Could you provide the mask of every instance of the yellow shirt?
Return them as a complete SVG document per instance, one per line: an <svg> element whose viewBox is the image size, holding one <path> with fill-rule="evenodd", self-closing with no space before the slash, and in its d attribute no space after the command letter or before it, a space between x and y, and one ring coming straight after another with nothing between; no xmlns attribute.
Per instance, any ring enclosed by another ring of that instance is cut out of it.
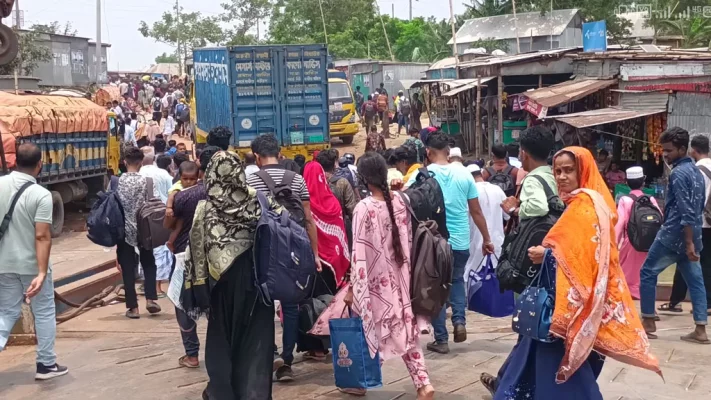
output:
<svg viewBox="0 0 711 400"><path fill-rule="evenodd" d="M422 167L422 164L416 163L410 167L404 177L404 180L403 180L405 183L409 182L410 178L414 172L415 173L416 173L418 169Z"/></svg>
<svg viewBox="0 0 711 400"><path fill-rule="evenodd" d="M179 180L169 189L169 193L171 193L175 191L180 191L184 189L180 180Z"/></svg>

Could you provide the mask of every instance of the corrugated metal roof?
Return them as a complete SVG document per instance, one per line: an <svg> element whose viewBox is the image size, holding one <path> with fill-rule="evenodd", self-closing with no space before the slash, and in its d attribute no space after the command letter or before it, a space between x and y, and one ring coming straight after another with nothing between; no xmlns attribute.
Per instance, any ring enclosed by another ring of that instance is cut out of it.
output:
<svg viewBox="0 0 711 400"><path fill-rule="evenodd" d="M625 91L619 93L619 106L624 109L635 110L648 110L667 109L667 105L669 97L668 93L659 91L653 92Z"/></svg>
<svg viewBox="0 0 711 400"><path fill-rule="evenodd" d="M437 61L430 65L430 66L428 70L435 70L453 68L456 66L456 61L455 57L448 57L441 60Z"/></svg>
<svg viewBox="0 0 711 400"><path fill-rule="evenodd" d="M605 109L594 110L578 113L549 117L578 128L582 128L631 119L659 113L666 113L666 109L650 110L645 111L629 110L617 108L603 108Z"/></svg>
<svg viewBox="0 0 711 400"><path fill-rule="evenodd" d="M442 94L442 96L453 96L459 93L473 88L477 86L479 80L475 79L464 79L459 81L473 81L463 85L459 85L453 88L449 81L444 83L449 84L452 89ZM487 77L485 78L481 78L480 81L482 84L491 80L495 77ZM457 82L456 80L451 82Z"/></svg>
<svg viewBox="0 0 711 400"><path fill-rule="evenodd" d="M699 133L707 133L711 132L711 95L703 93L696 93L678 92L669 97L669 103L668 107L669 111L667 126L678 126L686 130L692 134Z"/></svg>
<svg viewBox="0 0 711 400"><path fill-rule="evenodd" d="M468 62L460 63L460 69L473 68L482 66L499 65L510 64L524 61L528 61L537 59L558 58L563 54L580 49L576 47L572 47L570 48L562 48L518 54L514 55L482 57Z"/></svg>
<svg viewBox="0 0 711 400"><path fill-rule="evenodd" d="M499 40L506 39L512 39L516 37L516 24L519 37L560 35L579 11L578 9L568 9L564 10L556 10L543 16L540 12L519 13L516 17L517 20L515 25L513 14L471 19L466 21L456 34L457 44L471 43L478 40L491 39ZM454 44L451 39L448 44Z"/></svg>
<svg viewBox="0 0 711 400"><path fill-rule="evenodd" d="M537 103L547 107L553 107L580 99L599 90L617 84L617 79L609 80L574 80L522 93L527 97Z"/></svg>
<svg viewBox="0 0 711 400"><path fill-rule="evenodd" d="M159 64L153 65L147 69L144 73L151 74L174 75L179 75L180 67L178 63L161 63Z"/></svg>

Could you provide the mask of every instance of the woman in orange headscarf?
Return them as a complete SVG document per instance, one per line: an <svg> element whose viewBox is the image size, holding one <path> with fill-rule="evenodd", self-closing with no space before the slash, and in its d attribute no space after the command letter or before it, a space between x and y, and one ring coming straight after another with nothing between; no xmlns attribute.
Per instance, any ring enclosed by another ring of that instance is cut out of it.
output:
<svg viewBox="0 0 711 400"><path fill-rule="evenodd" d="M529 248L529 256L534 263L543 263L543 268L549 268L555 279L555 305L550 332L557 340L552 343L538 342L523 336L512 352L508 365L499 383L494 399L603 399L596 380L607 357L661 374L657 359L650 354L648 341L629 291L620 265L614 231L616 219L615 204L590 152L582 147L567 147L554 156L554 173L561 197L567 205L567 209L545 238L542 246Z"/></svg>

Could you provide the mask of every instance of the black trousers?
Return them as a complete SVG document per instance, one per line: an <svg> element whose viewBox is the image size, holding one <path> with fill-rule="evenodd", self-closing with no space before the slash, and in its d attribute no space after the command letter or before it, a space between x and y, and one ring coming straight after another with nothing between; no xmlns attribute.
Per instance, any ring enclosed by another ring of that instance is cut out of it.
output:
<svg viewBox="0 0 711 400"><path fill-rule="evenodd" d="M707 303L711 309L711 228L704 228L702 231L702 240L703 248L700 254L700 262L706 291ZM678 269L677 269L674 276L672 291L669 302L672 305L676 305L680 303L686 298L688 289L687 285Z"/></svg>
<svg viewBox="0 0 711 400"><path fill-rule="evenodd" d="M145 296L147 300L157 300L156 276L157 270L152 250L148 250L140 249L137 256L134 247L124 242L117 244L117 259L121 267L126 301L126 307L129 309L138 308L138 302L135 288L137 267L138 267L139 259L144 273L144 284Z"/></svg>

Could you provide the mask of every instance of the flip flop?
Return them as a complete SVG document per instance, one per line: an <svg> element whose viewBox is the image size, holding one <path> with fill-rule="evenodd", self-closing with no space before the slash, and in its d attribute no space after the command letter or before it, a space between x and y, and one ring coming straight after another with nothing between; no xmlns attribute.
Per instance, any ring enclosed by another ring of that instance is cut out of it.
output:
<svg viewBox="0 0 711 400"><path fill-rule="evenodd" d="M660 311L667 312L672 312L679 313L683 312L683 308L678 304L674 305L674 307L672 307L671 303L665 303L656 308Z"/></svg>
<svg viewBox="0 0 711 400"><path fill-rule="evenodd" d="M706 345L711 344L711 340L707 339L704 341L700 340L694 336L694 333L690 333L690 334L683 336L680 337L682 341L693 343Z"/></svg>
<svg viewBox="0 0 711 400"><path fill-rule="evenodd" d="M181 357L180 357L178 361L179 365L183 367L192 369L196 369L200 367L199 362L198 363L194 365L189 363L186 361L188 357L189 356L185 355Z"/></svg>
<svg viewBox="0 0 711 400"><path fill-rule="evenodd" d="M480 381L485 388L489 391L492 396L494 396L496 391L496 385L497 377L487 373L482 373L480 376Z"/></svg>

